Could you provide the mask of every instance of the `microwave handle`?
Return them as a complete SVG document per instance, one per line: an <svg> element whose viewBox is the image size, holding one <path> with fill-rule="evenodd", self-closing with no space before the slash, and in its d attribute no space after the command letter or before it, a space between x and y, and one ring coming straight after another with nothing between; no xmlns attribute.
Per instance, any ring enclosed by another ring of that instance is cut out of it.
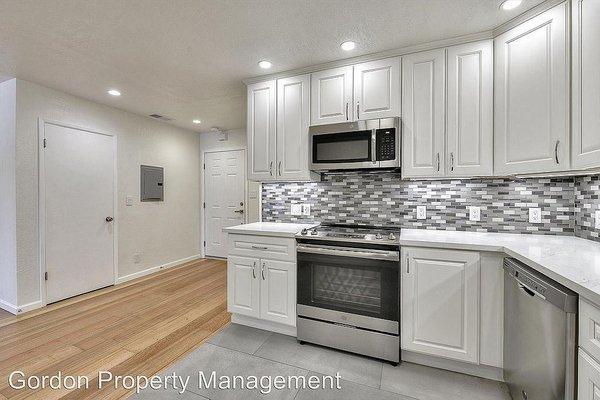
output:
<svg viewBox="0 0 600 400"><path fill-rule="evenodd" d="M377 139L377 130L373 128L372 132L371 143L371 160L373 164L377 164L377 151L376 146L377 142L376 137Z"/></svg>

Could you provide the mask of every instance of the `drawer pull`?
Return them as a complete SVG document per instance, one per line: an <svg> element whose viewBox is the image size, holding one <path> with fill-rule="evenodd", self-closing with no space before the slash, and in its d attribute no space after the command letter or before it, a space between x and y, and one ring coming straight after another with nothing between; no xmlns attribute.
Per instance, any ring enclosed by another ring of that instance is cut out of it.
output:
<svg viewBox="0 0 600 400"><path fill-rule="evenodd" d="M260 246L252 245L251 248L257 250L268 250L268 247L264 246Z"/></svg>

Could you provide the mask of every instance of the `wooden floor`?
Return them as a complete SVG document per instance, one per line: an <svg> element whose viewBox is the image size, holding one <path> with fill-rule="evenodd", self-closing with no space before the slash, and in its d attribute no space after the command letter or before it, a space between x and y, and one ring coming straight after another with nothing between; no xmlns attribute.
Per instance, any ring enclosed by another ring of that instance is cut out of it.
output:
<svg viewBox="0 0 600 400"><path fill-rule="evenodd" d="M114 399L128 397L130 393L124 389L104 388L99 392L95 378L99 370L111 371L115 375L139 375L150 376L164 369L201 344L230 320L226 307L226 266L223 260L202 260L133 281L127 284L109 288L52 305L44 309L17 317L0 314L0 399L93 399L102 398ZM8 374L18 369L29 375L52 375L60 371L65 375L84 375L90 377L91 390L59 391L49 389L33 391L17 390L8 386Z"/></svg>

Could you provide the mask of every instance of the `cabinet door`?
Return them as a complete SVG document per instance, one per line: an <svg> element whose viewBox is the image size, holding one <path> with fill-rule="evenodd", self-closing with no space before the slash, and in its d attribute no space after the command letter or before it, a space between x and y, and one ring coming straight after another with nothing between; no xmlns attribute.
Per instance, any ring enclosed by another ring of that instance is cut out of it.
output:
<svg viewBox="0 0 600 400"><path fill-rule="evenodd" d="M435 50L404 56L402 60L402 124L403 148L402 173L403 177L432 177L444 175L445 95L444 91L445 83L445 57L444 50Z"/></svg>
<svg viewBox="0 0 600 400"><path fill-rule="evenodd" d="M569 121L569 71L567 22L568 1L551 9L499 36L495 40L494 48L495 54L495 174L536 173L566 170L570 168Z"/></svg>
<svg viewBox="0 0 600 400"><path fill-rule="evenodd" d="M363 120L381 118L400 117L400 57L387 59L380 60L359 64L354 66L354 102L355 120Z"/></svg>
<svg viewBox="0 0 600 400"><path fill-rule="evenodd" d="M577 400L600 400L600 365L582 349L579 349L578 364L578 377Z"/></svg>
<svg viewBox="0 0 600 400"><path fill-rule="evenodd" d="M311 75L311 125L318 125L354 121L352 106L353 67L349 66L318 72Z"/></svg>
<svg viewBox="0 0 600 400"><path fill-rule="evenodd" d="M261 262L261 281L260 316L261 319L267 320L293 326L296 324L296 273L295 264L290 262L267 260L262 259Z"/></svg>
<svg viewBox="0 0 600 400"><path fill-rule="evenodd" d="M248 179L260 181L274 179L275 177L276 145L276 85L275 80L248 85L247 91L247 134L248 156Z"/></svg>
<svg viewBox="0 0 600 400"><path fill-rule="evenodd" d="M402 300L401 327L401 337L402 349L430 355L474 363L479 363L479 281L480 259L477 252L415 248L402 248L403 264L401 296Z"/></svg>
<svg viewBox="0 0 600 400"><path fill-rule="evenodd" d="M277 80L277 168L276 173L278 179L295 180L309 179L310 175L309 171L308 138L308 131L310 114L309 101L310 75L304 75L296 77L281 79Z"/></svg>
<svg viewBox="0 0 600 400"><path fill-rule="evenodd" d="M492 176L493 160L493 44L490 40L484 42L472 43L448 48L447 53L448 62L447 67L448 92L447 103L447 160L447 175L452 176Z"/></svg>
<svg viewBox="0 0 600 400"><path fill-rule="evenodd" d="M573 27L573 46L572 50L573 58L573 95L572 99L573 113L572 117L573 147L572 155L574 168L579 169L600 166L600 74L598 70L600 63L600 1L594 0L575 0L572 5L573 9L572 21Z"/></svg>
<svg viewBox="0 0 600 400"><path fill-rule="evenodd" d="M256 258L252 258L233 256L229 256L227 263L227 276L228 310L230 312L255 317L259 316L259 306L260 296L259 298L260 284L259 276L260 270L260 260Z"/></svg>

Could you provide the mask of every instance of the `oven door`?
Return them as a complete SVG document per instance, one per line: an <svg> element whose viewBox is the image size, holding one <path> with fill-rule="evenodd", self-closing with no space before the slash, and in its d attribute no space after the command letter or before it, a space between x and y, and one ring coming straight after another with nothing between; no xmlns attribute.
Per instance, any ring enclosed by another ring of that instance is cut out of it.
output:
<svg viewBox="0 0 600 400"><path fill-rule="evenodd" d="M354 169L378 168L379 164L376 160L376 136L374 130L357 130L359 131L330 133L311 133L310 141L311 147L310 151L311 157L310 169L316 171L323 170Z"/></svg>
<svg viewBox="0 0 600 400"><path fill-rule="evenodd" d="M298 316L354 326L381 332L398 334L399 309L399 251L377 250L320 245L299 244L297 256L297 278Z"/></svg>

